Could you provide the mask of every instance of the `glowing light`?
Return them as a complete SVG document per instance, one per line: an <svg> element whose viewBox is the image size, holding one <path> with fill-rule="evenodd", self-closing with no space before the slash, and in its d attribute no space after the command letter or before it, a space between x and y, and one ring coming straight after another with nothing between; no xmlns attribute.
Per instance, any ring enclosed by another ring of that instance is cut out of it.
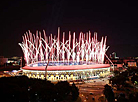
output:
<svg viewBox="0 0 138 102"><path fill-rule="evenodd" d="M76 36L76 35L77 34L73 33L73 37L71 40L71 34L69 31L69 37L67 41L65 38L65 33L63 33L63 37L61 42L60 39L60 31L58 28L58 36L57 38L51 34L49 37L47 37L45 31L43 31L43 38L41 32L36 31L36 35L32 34L30 31L25 34L24 34L22 43L19 43L23 51L25 59L27 63L27 64L34 63L40 61L47 61L49 60L53 62L53 61L57 61L57 62L61 61L65 62L65 61L69 62L71 59L73 62L86 61L86 63L90 61L97 63L103 63L104 59L104 56L107 49L106 46L106 36L105 39L102 37L101 42L98 42L97 37L97 33L94 33L94 37L91 37L91 34L89 30L89 32L85 34L81 32L77 41ZM49 59L49 53L51 53L51 57Z"/></svg>

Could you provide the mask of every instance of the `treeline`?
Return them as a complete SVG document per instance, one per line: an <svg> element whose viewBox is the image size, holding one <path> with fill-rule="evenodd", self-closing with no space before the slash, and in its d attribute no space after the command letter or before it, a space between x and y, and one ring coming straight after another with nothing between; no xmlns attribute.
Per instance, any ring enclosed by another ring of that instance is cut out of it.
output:
<svg viewBox="0 0 138 102"><path fill-rule="evenodd" d="M114 97L115 97L116 100L117 98L117 102L136 102L137 99L138 101L138 91L136 87L138 84L138 68L127 68L127 70L122 72L118 71L114 71L114 77L112 77L109 81L112 87L113 88L117 91L120 92L118 91L124 92L119 94L117 93L115 93ZM111 94L111 91L110 93L108 92L110 91L104 91L108 93L105 94L110 94L110 95L108 97L110 98L108 99L110 99L114 96L112 95L112 97L109 97L110 96ZM110 87L109 89L111 89ZM108 95L105 95L106 96Z"/></svg>
<svg viewBox="0 0 138 102"><path fill-rule="evenodd" d="M64 101L67 102L71 102L76 101L79 95L79 91L75 84L70 85L67 81L59 82L56 84L54 84L49 81L44 80L36 79L29 78L25 76L17 76L15 77L6 77L0 78L0 84L1 100L3 100L5 102L60 102Z"/></svg>

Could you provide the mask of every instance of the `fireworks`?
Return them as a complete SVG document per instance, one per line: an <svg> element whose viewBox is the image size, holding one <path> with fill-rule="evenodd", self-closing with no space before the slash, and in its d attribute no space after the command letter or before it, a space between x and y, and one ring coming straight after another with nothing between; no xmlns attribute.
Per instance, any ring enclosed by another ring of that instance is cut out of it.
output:
<svg viewBox="0 0 138 102"><path fill-rule="evenodd" d="M58 34L57 38L51 34L50 36L46 36L46 34L44 30L43 31L43 36L40 31L39 33L37 30L36 35L35 35L30 32L30 31L25 33L23 37L23 42L18 44L21 46L21 47L23 51L25 59L27 63L27 64L34 63L40 61L46 61L50 60L52 62L56 61L57 62L61 61L65 62L69 62L70 60L74 62L86 61L86 63L90 61L97 63L103 63L104 59L104 56L107 49L106 46L106 36L104 39L103 36L100 42L97 39L97 33L94 33L94 37L91 37L91 32L89 32L85 34L81 32L80 31L79 37L77 40L76 35L77 34L73 33L73 37L71 37L71 33L69 31L68 38L69 39L65 39L65 33L63 33L62 41L60 41L60 31L58 28Z"/></svg>

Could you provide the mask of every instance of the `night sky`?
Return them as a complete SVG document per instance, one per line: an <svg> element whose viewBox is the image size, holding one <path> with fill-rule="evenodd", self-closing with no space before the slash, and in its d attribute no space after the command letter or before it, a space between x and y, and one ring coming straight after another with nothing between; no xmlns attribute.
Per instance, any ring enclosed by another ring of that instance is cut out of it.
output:
<svg viewBox="0 0 138 102"><path fill-rule="evenodd" d="M47 35L53 34L57 34L57 28L60 27L61 31L66 33L67 36L69 31L74 32L78 35L81 31L85 33L90 30L92 34L97 31L98 35L98 39L100 40L102 36L107 36L107 45L110 46L107 52L108 57L111 52L116 52L118 57L133 57L138 56L138 40L137 42L138 36L138 7L136 1L127 2L126 0L113 0L108 1L102 0L101 1L95 0L96 1L90 0L5 0L0 3L0 36L0 56L8 57L17 56L23 56L23 53L18 43L22 41L22 36L25 32L29 30L35 34L36 30L42 31L43 29L46 30Z"/></svg>

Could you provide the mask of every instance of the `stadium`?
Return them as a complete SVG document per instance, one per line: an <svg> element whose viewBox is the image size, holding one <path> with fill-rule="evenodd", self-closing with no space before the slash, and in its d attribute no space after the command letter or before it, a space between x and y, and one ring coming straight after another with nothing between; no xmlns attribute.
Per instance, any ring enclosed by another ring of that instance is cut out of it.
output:
<svg viewBox="0 0 138 102"><path fill-rule="evenodd" d="M23 35L23 43L19 43L23 51L26 64L27 65L20 69L23 71L23 75L25 75L29 77L30 78L46 79L52 81L64 81L87 79L102 76L109 74L110 70L110 65L108 64L104 64L104 60L108 47L106 47L106 38L102 37L101 41L97 41L97 33L94 33L94 37L91 37L91 33L90 31L85 34L81 32L80 32L78 40L75 33L71 34L69 31L68 38L69 39L65 39L65 34L64 31L62 35L62 39L59 37L61 37L60 33L60 29L58 27L58 34L57 38L51 34L50 36L46 36L46 34L44 30L43 31L43 36L40 31L39 33L37 30L36 35L31 33L30 31Z"/></svg>

